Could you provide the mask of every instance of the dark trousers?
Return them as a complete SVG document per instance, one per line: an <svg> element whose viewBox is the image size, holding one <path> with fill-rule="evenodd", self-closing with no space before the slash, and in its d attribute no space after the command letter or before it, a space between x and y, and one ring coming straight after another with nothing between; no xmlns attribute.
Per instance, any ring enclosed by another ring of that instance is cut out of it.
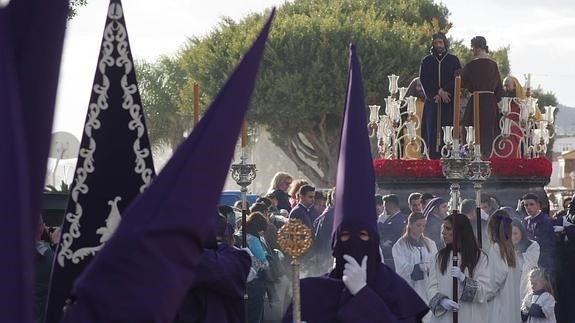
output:
<svg viewBox="0 0 575 323"><path fill-rule="evenodd" d="M261 276L247 283L247 292L248 296L247 305L247 309L248 323L261 323L263 319L264 302L266 286L264 277Z"/></svg>

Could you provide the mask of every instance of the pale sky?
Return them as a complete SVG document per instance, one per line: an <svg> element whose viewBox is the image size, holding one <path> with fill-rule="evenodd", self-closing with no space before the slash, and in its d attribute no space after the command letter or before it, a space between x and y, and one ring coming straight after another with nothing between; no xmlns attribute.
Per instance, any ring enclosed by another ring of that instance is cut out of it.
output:
<svg viewBox="0 0 575 323"><path fill-rule="evenodd" d="M489 47L495 49L509 44L511 69L514 75L521 76L526 73L532 73L532 86L541 85L544 89L553 91L561 104L575 107L575 92L569 85L575 77L575 34L575 0L506 0L483 0L479 1L443 0L451 13L450 19L454 24L450 36L468 41L475 35L486 36ZM285 0L171 0L167 1L149 0L123 0L124 12L133 56L137 59L154 60L161 55L175 53L185 42L187 37L204 35L215 27L224 15L238 20L250 12L260 12L275 5L281 5ZM107 0L89 0L87 6L78 9L78 15L69 23L64 48L54 127L54 131L69 131L80 140L90 96L108 4Z"/></svg>

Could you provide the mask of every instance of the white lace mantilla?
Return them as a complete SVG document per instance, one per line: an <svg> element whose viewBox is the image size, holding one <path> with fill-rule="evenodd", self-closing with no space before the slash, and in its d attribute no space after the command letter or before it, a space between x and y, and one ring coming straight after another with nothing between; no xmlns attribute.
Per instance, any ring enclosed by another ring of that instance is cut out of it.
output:
<svg viewBox="0 0 575 323"><path fill-rule="evenodd" d="M135 173L140 174L143 182L140 188L141 193L150 183L153 171L146 166L146 160L151 154L149 147L141 147L141 138L146 135L141 106L135 103L133 96L139 90L136 83L129 84L128 76L133 68L133 64L128 55L129 44L127 30L120 20L123 16L122 6L118 4L110 4L108 11L108 16L112 21L105 27L102 44L102 56L98 63L98 71L102 77L102 83L93 85L93 92L98 94L96 101L90 103L84 131L85 136L89 138L89 147L80 149L79 155L83 158L83 164L76 171L75 185L72 189L70 197L75 206L75 210L66 214L65 221L69 222L69 231L62 234L60 249L57 258L57 263L63 268L67 259L76 264L89 255L93 255L102 248L105 243L111 236L119 224L121 219L117 203L122 199L119 195L109 202L110 209L105 226L98 228L95 232L101 236L99 245L80 248L75 251L72 247L73 241L81 236L80 221L84 211L79 201L80 194L88 194L89 188L86 184L87 177L95 171L94 158L97 144L93 137L93 132L101 128L100 113L108 109L108 90L110 86L110 81L106 74L106 69L115 65L124 68L124 74L121 79L121 85L124 94L122 108L128 111L132 119L128 124L129 130L136 132L137 136L132 145L135 156ZM112 56L115 41L119 56L116 60Z"/></svg>

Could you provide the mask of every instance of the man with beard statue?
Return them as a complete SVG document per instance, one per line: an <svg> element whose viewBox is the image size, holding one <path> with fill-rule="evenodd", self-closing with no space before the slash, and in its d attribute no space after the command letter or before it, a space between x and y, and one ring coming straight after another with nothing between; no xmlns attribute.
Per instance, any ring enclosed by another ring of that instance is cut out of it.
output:
<svg viewBox="0 0 575 323"><path fill-rule="evenodd" d="M336 199L332 236L332 245L335 267L331 272L322 277L312 277L301 280L301 320L314 323L333 322L379 322L383 323L410 322L419 322L428 311L427 306L410 286L392 270L382 263L379 252L379 239L374 197L374 176L367 128L366 105L364 99L361 73L358 59L355 53L355 47L352 43L350 50L346 103L342 125L336 184ZM292 322L292 312L290 308L284 318L284 322Z"/></svg>
<svg viewBox="0 0 575 323"><path fill-rule="evenodd" d="M425 93L426 98L423 113L421 129L422 136L428 146L430 159L437 159L441 157L441 126L453 126L453 96L455 84L454 78L456 73L461 67L460 61L456 56L449 53L449 43L444 33L438 32L432 36L432 45L430 50L430 54L424 57L421 63L419 77Z"/></svg>

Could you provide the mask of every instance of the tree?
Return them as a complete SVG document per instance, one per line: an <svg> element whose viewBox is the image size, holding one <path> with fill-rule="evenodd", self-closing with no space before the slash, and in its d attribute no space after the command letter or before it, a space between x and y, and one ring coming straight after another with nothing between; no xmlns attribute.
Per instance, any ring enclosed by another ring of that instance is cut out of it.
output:
<svg viewBox="0 0 575 323"><path fill-rule="evenodd" d="M498 64L500 75L503 80L510 72L510 65L508 55L509 50L509 46L508 46L494 50L490 49L489 54L492 59ZM451 44L451 51L460 59L462 66L464 65L473 59L473 55L470 49L470 46L465 44L463 40L454 40ZM469 40L466 42L469 43Z"/></svg>
<svg viewBox="0 0 575 323"><path fill-rule="evenodd" d="M430 0L322 0L297 0L285 4L279 8L268 42L248 117L250 122L260 124L271 133L271 139L298 167L318 187L331 187L335 181L341 114L344 104L347 62L347 47L350 41L356 44L362 62L366 103L383 105L388 86L387 75L397 74L402 76L401 85L406 86L418 73L421 59L429 52L430 34L449 25L447 8ZM184 75L202 85L203 102L210 101L217 92L261 26L264 14L252 14L237 22L225 17L216 29L204 38L191 38L183 50L172 61L179 69L163 71L165 77L178 79L176 85L184 87L176 90L170 86L163 104L156 100L157 113L150 113L149 122L151 131L162 105L168 112L187 116L192 106L185 97L178 103L173 102L174 96L191 93L184 90L189 84ZM142 86L143 97L147 97L148 88ZM140 80L153 75L141 72ZM505 50L500 54L506 58L507 54ZM158 81L145 82L149 86ZM161 96L162 86L156 96ZM158 122L166 126L170 122Z"/></svg>
<svg viewBox="0 0 575 323"><path fill-rule="evenodd" d="M369 104L381 104L386 95L387 75L393 73L405 76L403 83L407 84L417 74L420 60L427 50L432 17L438 17L441 25L446 25L447 9L428 0L406 1L388 1L376 0L354 1L345 0L325 1L302 0L285 4L278 10L253 98L249 119L263 125L271 133L273 142L295 161L301 171L318 186L327 187L333 185L336 169L341 115L345 94L347 45L351 41L357 44L364 68L363 72L366 97ZM190 41L180 58L189 74L196 75L209 97L214 95L257 31L263 18L261 14L252 14L238 23L225 18L218 28L204 39L195 38Z"/></svg>
<svg viewBox="0 0 575 323"><path fill-rule="evenodd" d="M79 7L88 5L87 4L87 0L70 0L69 6L68 19L69 20L73 19L77 14L77 10L75 10Z"/></svg>
<svg viewBox="0 0 575 323"><path fill-rule="evenodd" d="M545 111L545 106L557 106L558 102L556 97L554 93L550 91L546 91L539 86L536 88L531 90L531 96L538 99L538 105L541 110L542 113L546 112Z"/></svg>
<svg viewBox="0 0 575 323"><path fill-rule="evenodd" d="M185 133L189 131L192 126L192 111L186 107L192 104L191 94L187 93L190 91L190 79L178 63L177 61L167 56L163 56L156 63L152 64L144 62L137 62L137 70L142 103L144 107L146 121L150 140L154 146L158 146L165 145L172 149L176 147L184 137Z"/></svg>

